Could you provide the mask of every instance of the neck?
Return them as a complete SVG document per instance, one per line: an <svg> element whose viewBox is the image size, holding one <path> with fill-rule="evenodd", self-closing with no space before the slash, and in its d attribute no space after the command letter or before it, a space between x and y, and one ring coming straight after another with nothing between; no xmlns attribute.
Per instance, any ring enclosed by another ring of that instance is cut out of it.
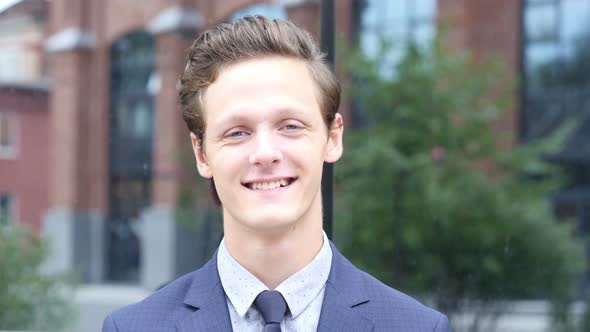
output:
<svg viewBox="0 0 590 332"><path fill-rule="evenodd" d="M321 213L321 199L319 199L316 208L312 207L309 212L299 220L284 228L261 231L241 228L235 221L231 221L224 214L224 240L228 251L236 261L261 281L270 289L274 289L284 281L311 262L319 252L323 244L323 237Z"/></svg>

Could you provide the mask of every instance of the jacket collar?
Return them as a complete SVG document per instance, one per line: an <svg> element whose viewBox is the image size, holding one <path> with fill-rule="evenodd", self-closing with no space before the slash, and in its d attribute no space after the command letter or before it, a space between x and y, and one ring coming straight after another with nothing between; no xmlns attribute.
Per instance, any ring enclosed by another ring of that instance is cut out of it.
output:
<svg viewBox="0 0 590 332"><path fill-rule="evenodd" d="M195 310L189 316L177 322L177 332L218 331L223 332L232 330L226 297L221 284L217 268L217 251L211 260L200 269L196 270L193 274L191 286L188 290L184 299L184 304Z"/></svg>
<svg viewBox="0 0 590 332"><path fill-rule="evenodd" d="M327 282L317 331L321 332L334 331L372 331L374 327L372 322L360 314L356 309L370 300L365 289L362 273L340 254L331 241L330 244L333 252L331 270ZM225 294L221 284L217 268L217 252L212 259L200 269L193 272L192 282L183 302L194 310L190 315L177 323L177 332L218 331L232 331L231 323Z"/></svg>
<svg viewBox="0 0 590 332"><path fill-rule="evenodd" d="M332 266L326 286L317 332L332 331L372 331L374 327L373 323L368 319L361 315L356 309L370 301L366 291L362 273L345 258L341 255L331 242L333 255L332 262Z"/></svg>

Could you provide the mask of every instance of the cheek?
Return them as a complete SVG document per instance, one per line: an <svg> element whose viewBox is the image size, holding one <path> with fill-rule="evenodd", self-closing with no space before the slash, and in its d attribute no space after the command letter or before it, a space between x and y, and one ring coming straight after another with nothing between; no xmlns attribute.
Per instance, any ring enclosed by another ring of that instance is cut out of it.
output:
<svg viewBox="0 0 590 332"><path fill-rule="evenodd" d="M295 161L295 162L303 167L312 169L319 167L321 172L321 165L323 164L324 154L324 150L323 146L318 145L306 144L299 144L289 150L289 155L290 159Z"/></svg>
<svg viewBox="0 0 590 332"><path fill-rule="evenodd" d="M323 132L308 132L302 136L298 138L285 141L284 145L290 149L301 150L309 154L316 154L324 149L327 143L327 135Z"/></svg>
<svg viewBox="0 0 590 332"><path fill-rule="evenodd" d="M225 153L216 155L214 159L210 161L211 171L216 183L231 183L240 178L242 174L247 168L248 157L243 152L237 151L228 151Z"/></svg>

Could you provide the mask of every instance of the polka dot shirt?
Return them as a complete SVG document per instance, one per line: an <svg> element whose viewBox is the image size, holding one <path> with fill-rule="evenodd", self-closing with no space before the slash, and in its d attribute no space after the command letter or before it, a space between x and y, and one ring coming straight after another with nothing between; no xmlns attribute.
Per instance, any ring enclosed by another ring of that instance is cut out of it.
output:
<svg viewBox="0 0 590 332"><path fill-rule="evenodd" d="M323 301L326 282L328 278L332 261L332 252L325 232L323 238L323 244L321 250L309 264L283 282L276 288L284 297L289 308L286 316L281 323L282 332L306 332L316 331L319 321L321 308ZM229 254L222 239L217 256L217 264L222 285L225 292L233 330L242 332L259 332L263 330L264 320L258 311L254 308L253 303L259 293L268 289L261 281L243 267Z"/></svg>

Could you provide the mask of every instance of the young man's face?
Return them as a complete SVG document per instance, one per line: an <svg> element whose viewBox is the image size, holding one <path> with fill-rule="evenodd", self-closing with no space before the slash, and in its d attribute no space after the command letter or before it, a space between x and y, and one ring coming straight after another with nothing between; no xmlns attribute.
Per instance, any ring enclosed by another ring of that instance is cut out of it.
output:
<svg viewBox="0 0 590 332"><path fill-rule="evenodd" d="M202 150L193 134L191 136L199 173L206 178L214 178L217 192L223 206L225 227L240 228L245 231L278 229L291 226L311 215L317 215L321 223L321 179L323 162L336 162L342 154L342 118L338 113L331 130L327 129L320 111L318 100L319 92L304 61L281 57L268 57L238 63L223 69L217 79L207 90L203 97L206 127Z"/></svg>

